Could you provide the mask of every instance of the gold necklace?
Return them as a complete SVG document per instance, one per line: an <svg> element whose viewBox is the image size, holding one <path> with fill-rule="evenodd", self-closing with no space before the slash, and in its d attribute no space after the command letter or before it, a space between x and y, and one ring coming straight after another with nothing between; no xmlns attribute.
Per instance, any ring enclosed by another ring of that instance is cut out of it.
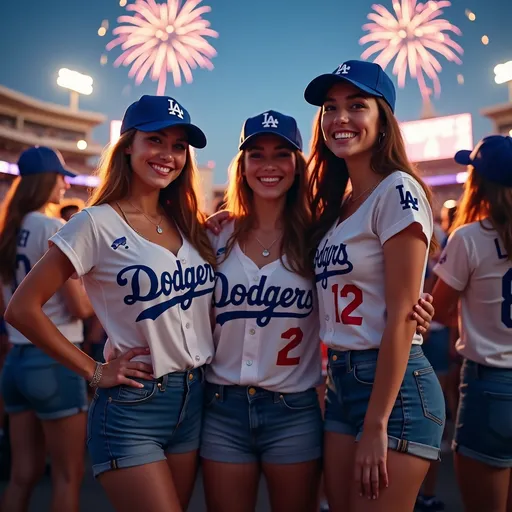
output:
<svg viewBox="0 0 512 512"><path fill-rule="evenodd" d="M156 223L147 215L141 210L135 206L132 202L127 199L127 202L136 210L140 213L144 215L148 221L149 221L154 225L156 226L156 230L158 234L162 234L163 233L163 229L160 225L163 219L163 215L161 216L159 221Z"/></svg>
<svg viewBox="0 0 512 512"><path fill-rule="evenodd" d="M353 203L359 199L364 195L367 193L371 194L376 187L380 184L380 181L373 186L374 187L369 187L366 189L360 194L355 198L351 197L353 196L353 191L351 191L348 201L351 203Z"/></svg>

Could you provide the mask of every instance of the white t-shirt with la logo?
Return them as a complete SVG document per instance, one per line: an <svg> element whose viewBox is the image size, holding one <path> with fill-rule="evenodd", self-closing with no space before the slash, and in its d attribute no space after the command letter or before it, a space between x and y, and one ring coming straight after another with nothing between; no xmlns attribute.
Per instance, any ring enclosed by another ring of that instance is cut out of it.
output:
<svg viewBox="0 0 512 512"><path fill-rule="evenodd" d="M234 223L225 226L220 236L210 236L219 261L214 299L214 338L216 353L207 370L206 377L209 382L226 385L257 386L273 391L286 393L303 391L320 384L322 379L314 278L306 279L286 269L278 259L260 268L235 244L227 259L223 257L226 244L234 230Z"/></svg>
<svg viewBox="0 0 512 512"><path fill-rule="evenodd" d="M483 220L483 227L478 221L460 227L452 233L434 271L444 282L454 289L461 292L461 309L459 318L460 338L456 344L456 350L463 356L475 362L488 366L504 368L512 368L512 263L499 236L488 220Z"/></svg>
<svg viewBox="0 0 512 512"><path fill-rule="evenodd" d="M135 359L152 364L155 377L204 365L211 360L213 353L213 342L209 318L214 282L214 271L185 238L177 256L164 248L145 239L135 232L117 213L109 204L84 209L73 217L51 240L70 260L79 276L83 276L84 284L96 314L108 336L105 348L105 357L109 359L122 354L135 347L150 347L150 356L142 356Z"/></svg>
<svg viewBox="0 0 512 512"><path fill-rule="evenodd" d="M365 350L379 347L386 323L385 284L383 244L388 240L414 223L419 223L429 244L433 233L433 218L431 208L420 184L407 173L396 171L385 178L375 189L354 214L339 224L335 223L320 243L315 256L314 264L320 310L320 337L326 345L338 350ZM422 335L415 334L412 343L422 344ZM423 288L423 278L418 291L418 298ZM425 255L424 274L428 257L428 250Z"/></svg>

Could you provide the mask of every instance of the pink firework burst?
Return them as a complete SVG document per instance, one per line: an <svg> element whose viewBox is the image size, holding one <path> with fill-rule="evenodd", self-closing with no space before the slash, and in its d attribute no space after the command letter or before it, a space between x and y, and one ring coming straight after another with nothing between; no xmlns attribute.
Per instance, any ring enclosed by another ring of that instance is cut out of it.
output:
<svg viewBox="0 0 512 512"><path fill-rule="evenodd" d="M398 86L404 88L407 70L412 78L417 80L424 103L430 103L431 88L426 84L426 77L431 80L435 95L439 96L441 89L438 73L443 69L440 62L432 52L436 52L452 62L462 63L457 53L463 55L463 48L451 38L448 32L461 36L459 28L444 19L439 18L443 12L443 8L451 6L451 2L446 0L432 1L417 4L417 0L393 0L393 8L397 17L381 5L372 5L373 12L367 16L371 23L364 24L362 29L370 32L359 40L360 45L372 43L362 54L362 58L366 59L379 52L374 61L384 68L396 57L392 71L398 78Z"/></svg>
<svg viewBox="0 0 512 512"><path fill-rule="evenodd" d="M178 88L182 83L182 74L187 84L193 81L192 70L198 67L213 70L213 65L210 59L218 53L204 37L218 37L218 33L209 28L210 23L201 17L212 9L207 6L197 7L203 0L187 0L182 4L181 0L169 0L165 3L158 3L154 0L136 0L134 4L129 4L125 9L135 13L130 16L120 16L117 21L120 25L113 30L113 34L118 36L106 45L107 51L120 45L124 52L114 61L114 66L132 66L128 75L134 79L138 86L148 74L153 82L158 80L157 95L164 95L166 86L167 74L172 72L174 85Z"/></svg>

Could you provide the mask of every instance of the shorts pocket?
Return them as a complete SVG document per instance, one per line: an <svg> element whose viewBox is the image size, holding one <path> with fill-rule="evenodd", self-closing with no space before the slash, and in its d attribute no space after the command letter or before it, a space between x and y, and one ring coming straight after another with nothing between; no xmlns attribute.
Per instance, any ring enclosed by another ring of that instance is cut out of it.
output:
<svg viewBox="0 0 512 512"><path fill-rule="evenodd" d="M442 426L445 424L445 405L442 390L435 374L432 366L427 367L427 368L416 370L413 373L419 393L424 416Z"/></svg>
<svg viewBox="0 0 512 512"><path fill-rule="evenodd" d="M364 363L355 365L352 370L354 379L361 384L368 385L373 385L375 377L376 367L376 362L372 363Z"/></svg>
<svg viewBox="0 0 512 512"><path fill-rule="evenodd" d="M110 398L110 402L126 405L137 405L149 401L154 395L157 389L156 381L140 381L145 386L142 388L138 388L126 385L117 386L117 394L113 389Z"/></svg>
<svg viewBox="0 0 512 512"><path fill-rule="evenodd" d="M484 392L487 405L488 427L494 435L506 440L512 440L512 395L492 392Z"/></svg>
<svg viewBox="0 0 512 512"><path fill-rule="evenodd" d="M303 410L312 408L319 407L319 401L317 393L315 389L311 389L304 392L294 393L280 394L280 403L285 407L290 410Z"/></svg>

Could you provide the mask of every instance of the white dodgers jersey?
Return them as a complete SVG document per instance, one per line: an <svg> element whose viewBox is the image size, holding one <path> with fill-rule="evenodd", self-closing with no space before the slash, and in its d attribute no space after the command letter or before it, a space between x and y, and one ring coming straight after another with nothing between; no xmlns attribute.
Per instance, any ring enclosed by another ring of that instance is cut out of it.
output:
<svg viewBox="0 0 512 512"><path fill-rule="evenodd" d="M444 282L452 288L461 292L461 309L459 319L460 338L456 344L457 351L463 356L475 362L488 366L512 369L512 262L506 252L502 242L489 221L485 220L482 225L478 222L471 223L459 228L452 233L446 246L434 271Z"/></svg>
<svg viewBox="0 0 512 512"><path fill-rule="evenodd" d="M31 269L42 257L48 251L48 238L55 234L62 226L64 222L60 219L50 217L42 213L35 211L27 214L23 219L17 240L16 263L15 282L3 286L3 296L6 307L15 290ZM83 341L83 324L81 320L72 317L66 306L62 292L58 291L46 303L43 307L43 311L67 339L74 343L79 343ZM14 344L27 344L31 343L28 339L10 325L6 323L9 341Z"/></svg>
<svg viewBox="0 0 512 512"><path fill-rule="evenodd" d="M51 240L70 260L79 276L83 276L84 284L95 312L108 336L104 353L106 360L116 357L135 347L149 347L151 356L141 356L134 359L152 364L155 377L204 365L209 362L213 354L213 343L209 317L215 277L213 269L184 237L182 245L176 256L166 249L145 239L133 230L109 204L84 209L73 217Z"/></svg>
<svg viewBox="0 0 512 512"><path fill-rule="evenodd" d="M383 246L387 240L414 223L420 224L429 245L433 230L433 218L431 208L421 185L407 173L396 171L384 179L356 211L345 220L332 226L317 248L314 264L320 311L320 337L327 346L339 350L365 350L379 347L386 323L384 257ZM415 334L412 341L416 344L422 344L422 335ZM424 276L428 254L427 249L423 271ZM423 278L418 293L419 298L423 285Z"/></svg>
<svg viewBox="0 0 512 512"><path fill-rule="evenodd" d="M206 373L206 377L209 382L226 385L257 386L271 391L287 393L304 391L321 383L321 363L314 281L300 276L286 269L279 259L259 268L235 243L228 257L224 260L225 245L233 232L234 223L227 224L220 235L211 237L219 262L214 297L214 341L216 349L215 356Z"/></svg>

